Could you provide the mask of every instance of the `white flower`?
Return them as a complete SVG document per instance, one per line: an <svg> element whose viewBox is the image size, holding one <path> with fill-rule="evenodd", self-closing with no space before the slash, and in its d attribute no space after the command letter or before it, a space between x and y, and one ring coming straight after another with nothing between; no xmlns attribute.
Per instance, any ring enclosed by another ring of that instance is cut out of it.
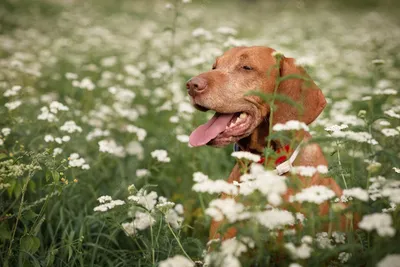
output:
<svg viewBox="0 0 400 267"><path fill-rule="evenodd" d="M133 196L129 196L128 199L129 200L133 201L138 204L143 206L144 207L148 210L153 210L157 202L157 193L153 191L147 194L147 192L148 191L140 189L137 194Z"/></svg>
<svg viewBox="0 0 400 267"><path fill-rule="evenodd" d="M296 220L297 220L301 223L303 223L305 219L305 215L299 212L298 212L294 215L296 216Z"/></svg>
<svg viewBox="0 0 400 267"><path fill-rule="evenodd" d="M115 99L120 102L128 104L130 104L132 101L136 96L136 94L132 91L128 89L116 87L112 87L108 88L108 91L113 94Z"/></svg>
<svg viewBox="0 0 400 267"><path fill-rule="evenodd" d="M173 123L178 123L179 121L179 117L177 116L171 116L169 119L170 122Z"/></svg>
<svg viewBox="0 0 400 267"><path fill-rule="evenodd" d="M250 152L244 151L236 151L231 153L231 156L236 158L239 159L246 159L255 162L259 162L262 156L254 154Z"/></svg>
<svg viewBox="0 0 400 267"><path fill-rule="evenodd" d="M187 135L177 135L176 138L177 136L177 140L183 143L188 143L189 141L189 136Z"/></svg>
<svg viewBox="0 0 400 267"><path fill-rule="evenodd" d="M277 175L275 172L266 170L264 168L261 164L252 164L250 167L250 173L242 175L239 179L243 182L238 185L240 186L239 193L242 195L250 195L256 190L260 191L263 195L267 196L267 199L270 204L276 206L281 204L282 200L281 194L282 195L287 192L286 177Z"/></svg>
<svg viewBox="0 0 400 267"><path fill-rule="evenodd" d="M336 231L332 233L332 236L336 243L339 244L345 244L346 236L346 234L345 233L337 232Z"/></svg>
<svg viewBox="0 0 400 267"><path fill-rule="evenodd" d="M12 88L5 91L3 95L5 97L16 96L21 89L22 87L18 85L14 85L16 86L12 86Z"/></svg>
<svg viewBox="0 0 400 267"><path fill-rule="evenodd" d="M196 192L200 192L202 193L206 192L210 194L221 193L223 193L231 195L236 195L238 191L238 188L233 184L229 183L224 180L221 179L215 180L206 179L206 180L197 183L193 185L192 190Z"/></svg>
<svg viewBox="0 0 400 267"><path fill-rule="evenodd" d="M291 263L290 265L289 263L289 267L301 267L303 266L297 263Z"/></svg>
<svg viewBox="0 0 400 267"><path fill-rule="evenodd" d="M99 203L102 203L100 204L104 203L112 201L112 200L111 196L105 195L103 196L102 196L97 199Z"/></svg>
<svg viewBox="0 0 400 267"><path fill-rule="evenodd" d="M187 113L191 114L195 112L195 109L194 108L190 103L186 102L180 102L178 106L178 111L180 114L183 113Z"/></svg>
<svg viewBox="0 0 400 267"><path fill-rule="evenodd" d="M69 166L74 167L81 167L83 169L88 169L90 168L88 164L87 165L85 159L81 158L80 157L78 153L74 153L70 155L68 159L69 161Z"/></svg>
<svg viewBox="0 0 400 267"><path fill-rule="evenodd" d="M376 65L380 65L385 63L385 60L381 59L373 59L371 62Z"/></svg>
<svg viewBox="0 0 400 267"><path fill-rule="evenodd" d="M136 141L132 141L127 145L126 149L126 153L129 155L133 155L137 156L140 160L144 158L144 149L142 145L138 142Z"/></svg>
<svg viewBox="0 0 400 267"><path fill-rule="evenodd" d="M67 136L63 136L62 139L63 142L69 142L71 138L69 137L71 136L65 135Z"/></svg>
<svg viewBox="0 0 400 267"><path fill-rule="evenodd" d="M94 211L97 211L104 212L108 210L112 209L117 206L124 205L125 203L124 201L120 200L112 200L110 201L105 203L98 206L94 208Z"/></svg>
<svg viewBox="0 0 400 267"><path fill-rule="evenodd" d="M4 137L8 136L11 132L11 129L9 128L2 128L1 132Z"/></svg>
<svg viewBox="0 0 400 267"><path fill-rule="evenodd" d="M380 89L376 90L374 92L375 95L397 95L397 91L391 88L386 88L388 89L382 89L384 90Z"/></svg>
<svg viewBox="0 0 400 267"><path fill-rule="evenodd" d="M176 256L167 259L159 263L159 267L193 267L195 266L194 262L193 262L185 257L180 255L174 255Z"/></svg>
<svg viewBox="0 0 400 267"><path fill-rule="evenodd" d="M82 132L82 128L76 125L77 124L73 121L68 121L64 123L65 124L60 127L61 132L62 131L65 131L69 133L80 132Z"/></svg>
<svg viewBox="0 0 400 267"><path fill-rule="evenodd" d="M324 174L328 172L328 170L327 166L323 165L318 165L317 167L311 166L296 166L291 168L291 173L301 175L299 176L304 176L311 177L316 173L322 173Z"/></svg>
<svg viewBox="0 0 400 267"><path fill-rule="evenodd" d="M19 107L22 103L20 100L16 100L16 101L9 102L5 104L5 107L9 110L14 110Z"/></svg>
<svg viewBox="0 0 400 267"><path fill-rule="evenodd" d="M206 209L205 213L210 216L216 221L221 221L225 217L231 223L241 220L249 218L249 214L243 211L245 208L243 204L237 202L233 199L227 198L225 199L216 199L211 201L208 208Z"/></svg>
<svg viewBox="0 0 400 267"><path fill-rule="evenodd" d="M57 112L60 111L68 111L69 109L69 108L61 103L56 101L52 101L49 106L50 113L51 112L55 114L59 113Z"/></svg>
<svg viewBox="0 0 400 267"><path fill-rule="evenodd" d="M319 232L321 233L317 233L316 236L315 240L318 245L321 249L328 249L333 248L332 243L331 245L332 241L329 237L328 233L326 232Z"/></svg>
<svg viewBox="0 0 400 267"><path fill-rule="evenodd" d="M86 90L91 91L95 89L95 85L94 84L89 78L85 77L82 81L78 82L80 81L74 80L72 83L72 84L74 87L78 87L82 89L88 89Z"/></svg>
<svg viewBox="0 0 400 267"><path fill-rule="evenodd" d="M87 134L86 139L86 140L90 141L96 138L97 137L108 136L110 135L110 131L108 130L104 130L104 131L98 128L95 128L95 129Z"/></svg>
<svg viewBox="0 0 400 267"><path fill-rule="evenodd" d="M105 67L110 67L114 66L117 62L117 57L115 56L109 56L111 57L106 57L101 59L100 64Z"/></svg>
<svg viewBox="0 0 400 267"><path fill-rule="evenodd" d="M369 232L373 230L376 230L379 236L383 237L387 236L392 237L394 236L396 231L392 226L392 218L389 214L385 213L374 213L372 214L363 216L362 220L357 224L360 228L365 230Z"/></svg>
<svg viewBox="0 0 400 267"><path fill-rule="evenodd" d="M387 128L385 128L381 130L382 134L383 134L388 137L396 136L400 134L399 131L395 130L397 129Z"/></svg>
<svg viewBox="0 0 400 267"><path fill-rule="evenodd" d="M46 143L47 142L54 142L54 137L51 135L45 135L44 139Z"/></svg>
<svg viewBox="0 0 400 267"><path fill-rule="evenodd" d="M235 238L231 238L223 241L222 240L221 249L221 253L225 255L232 255L236 257L238 257L243 253L247 251L247 247L246 245Z"/></svg>
<svg viewBox="0 0 400 267"><path fill-rule="evenodd" d="M90 165L88 164L83 164L81 168L84 170L86 170L90 169Z"/></svg>
<svg viewBox="0 0 400 267"><path fill-rule="evenodd" d="M121 225L124 231L127 236L134 236L136 233L137 232L133 222L129 222L131 223L122 223Z"/></svg>
<svg viewBox="0 0 400 267"><path fill-rule="evenodd" d="M369 198L368 193L367 191L358 187L356 188L352 188L343 190L343 195L347 197L351 197L356 198L362 201L368 201Z"/></svg>
<svg viewBox="0 0 400 267"><path fill-rule="evenodd" d="M118 157L125 157L126 153L123 147L118 145L117 144L114 140L102 140L98 142L99 147L99 151L102 152L109 153Z"/></svg>
<svg viewBox="0 0 400 267"><path fill-rule="evenodd" d="M260 224L271 230L284 228L283 227L285 226L292 225L294 225L295 221L294 216L289 212L285 210L271 209L273 210L268 210L256 213L256 218Z"/></svg>
<svg viewBox="0 0 400 267"><path fill-rule="evenodd" d="M326 131L331 132L341 131L342 130L348 128L348 125L346 124L343 124L339 125L332 125L325 128Z"/></svg>
<svg viewBox="0 0 400 267"><path fill-rule="evenodd" d="M203 28L195 28L197 29L193 30L192 35L194 37L204 37L206 39L210 39L212 38L212 34L208 31Z"/></svg>
<svg viewBox="0 0 400 267"><path fill-rule="evenodd" d="M292 243L287 243L286 242L285 247L289 252L294 259L306 259L310 257L313 250L312 248L307 245L308 244L303 243L298 247L297 247Z"/></svg>
<svg viewBox="0 0 400 267"><path fill-rule="evenodd" d="M344 252L340 252L342 253L339 253L338 260L342 263L344 263L348 262L349 258L350 259L352 255L351 253Z"/></svg>
<svg viewBox="0 0 400 267"><path fill-rule="evenodd" d="M166 212L165 217L166 222L170 224L173 228L178 229L179 229L183 220L183 218L179 216L177 212L173 209L170 209Z"/></svg>
<svg viewBox="0 0 400 267"><path fill-rule="evenodd" d="M156 160L160 162L164 162L166 163L170 162L170 158L168 156L168 152L165 150L154 150L151 154L152 157L158 159Z"/></svg>
<svg viewBox="0 0 400 267"><path fill-rule="evenodd" d="M165 8L168 9L173 9L174 6L172 6L174 5L170 3L166 3Z"/></svg>
<svg viewBox="0 0 400 267"><path fill-rule="evenodd" d="M74 80L78 78L78 75L75 73L67 72L66 74L65 72L65 77L69 80Z"/></svg>
<svg viewBox="0 0 400 267"><path fill-rule="evenodd" d="M388 255L387 255L382 259L378 262L377 267L400 267L400 254L390 254Z"/></svg>
<svg viewBox="0 0 400 267"><path fill-rule="evenodd" d="M396 113L396 111L392 109L385 111L384 113L389 116L395 118L400 119L400 114Z"/></svg>
<svg viewBox="0 0 400 267"><path fill-rule="evenodd" d="M53 153L53 157L54 157L62 153L64 151L62 150L64 149L60 148L56 147L58 148L54 148Z"/></svg>
<svg viewBox="0 0 400 267"><path fill-rule="evenodd" d="M210 178L206 175L200 172L197 172L193 173L193 178L194 182L199 183L201 183L209 179Z"/></svg>
<svg viewBox="0 0 400 267"><path fill-rule="evenodd" d="M50 122L54 122L59 120L58 119L54 114L49 111L48 107L43 107L39 110L41 110L41 114L38 115L37 119L40 120L45 120Z"/></svg>
<svg viewBox="0 0 400 267"><path fill-rule="evenodd" d="M388 180L386 184L383 187L381 192L382 196L387 197L389 198L390 202L392 202L396 204L400 204L400 181L396 180Z"/></svg>
<svg viewBox="0 0 400 267"><path fill-rule="evenodd" d="M290 120L285 123L284 124L280 123L275 124L273 127L273 131L277 131L292 130L302 130L309 131L309 130L308 126L304 123L296 120Z"/></svg>
<svg viewBox="0 0 400 267"><path fill-rule="evenodd" d="M301 242L302 243L310 244L311 245L313 241L313 238L311 236L307 235L306 235L302 237Z"/></svg>
<svg viewBox="0 0 400 267"><path fill-rule="evenodd" d="M372 97L370 96L365 96L360 99L363 101L368 101L372 99Z"/></svg>
<svg viewBox="0 0 400 267"><path fill-rule="evenodd" d="M150 171L146 169L140 169L136 170L136 176L138 177L142 177L150 175Z"/></svg>
<svg viewBox="0 0 400 267"><path fill-rule="evenodd" d="M395 167L392 168L396 173L400 173L400 168Z"/></svg>
<svg viewBox="0 0 400 267"><path fill-rule="evenodd" d="M338 138L345 138L361 143L366 143L374 145L377 145L378 143L371 135L370 133L364 132L344 131L336 131L332 133L332 136Z"/></svg>
<svg viewBox="0 0 400 267"><path fill-rule="evenodd" d="M334 197L335 193L330 189L324 186L320 185L316 185L304 189L300 192L290 197L290 202L296 201L301 203L305 202L309 202L319 204L321 204L326 201Z"/></svg>
<svg viewBox="0 0 400 267"><path fill-rule="evenodd" d="M138 212L135 213L135 218L133 222L136 229L141 230L147 229L148 227L152 226L155 222L155 220L150 214L138 211Z"/></svg>
<svg viewBox="0 0 400 267"><path fill-rule="evenodd" d="M229 27L218 27L216 31L221 34L228 35L237 35L237 30L233 28Z"/></svg>
<svg viewBox="0 0 400 267"><path fill-rule="evenodd" d="M184 213L184 209L182 204L177 204L174 208L177 213L181 215Z"/></svg>

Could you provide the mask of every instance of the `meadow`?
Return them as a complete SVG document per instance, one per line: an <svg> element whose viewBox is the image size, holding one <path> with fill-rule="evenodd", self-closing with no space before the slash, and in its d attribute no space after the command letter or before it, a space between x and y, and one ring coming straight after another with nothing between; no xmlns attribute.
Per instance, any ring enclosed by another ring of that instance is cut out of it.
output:
<svg viewBox="0 0 400 267"><path fill-rule="evenodd" d="M400 266L400 100L398 96L400 77L400 7L393 1L205 1L186 0L120 1L5 0L0 3L0 261L4 267L25 266L274 266ZM236 161L252 161L231 157L232 146L221 149L209 147L192 148L188 144L189 133L213 114L196 111L189 102L185 84L191 77L210 69L216 58L232 46L266 45L298 60L323 91L328 103L322 115L309 126L315 141L320 144L329 162L328 170L304 169L302 174L319 171L336 180L345 191L339 200L326 187L303 191L293 199L305 207L303 214L281 208L280 196L290 184L258 165L250 170L252 178L235 187L224 183ZM236 239L207 241L211 218L224 219L240 229ZM360 214L358 229L347 228L345 232L318 230L323 223L335 224L340 214ZM235 192L246 205L227 200L218 202L218 193ZM318 204L329 201L330 212L327 218L317 216ZM250 182L261 186L244 192L236 188L243 188ZM338 208L338 202L346 202L346 210Z"/></svg>

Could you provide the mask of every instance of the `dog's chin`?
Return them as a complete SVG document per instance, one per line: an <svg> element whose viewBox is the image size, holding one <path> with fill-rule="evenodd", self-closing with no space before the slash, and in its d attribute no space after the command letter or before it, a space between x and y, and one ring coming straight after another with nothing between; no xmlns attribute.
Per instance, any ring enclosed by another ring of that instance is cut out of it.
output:
<svg viewBox="0 0 400 267"><path fill-rule="evenodd" d="M244 138L250 135L257 127L261 123L261 119L256 120L253 115L249 115L244 119L240 120L238 123L230 125L226 129L213 139L206 144L214 147L223 147L235 143Z"/></svg>

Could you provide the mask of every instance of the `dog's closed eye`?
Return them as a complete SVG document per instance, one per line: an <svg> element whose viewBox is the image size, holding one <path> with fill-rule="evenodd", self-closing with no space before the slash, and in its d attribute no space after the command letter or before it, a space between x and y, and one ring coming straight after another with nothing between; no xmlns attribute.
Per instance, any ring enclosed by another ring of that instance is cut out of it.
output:
<svg viewBox="0 0 400 267"><path fill-rule="evenodd" d="M242 67L243 69L248 70L252 70L254 69L250 66L245 65L245 66Z"/></svg>

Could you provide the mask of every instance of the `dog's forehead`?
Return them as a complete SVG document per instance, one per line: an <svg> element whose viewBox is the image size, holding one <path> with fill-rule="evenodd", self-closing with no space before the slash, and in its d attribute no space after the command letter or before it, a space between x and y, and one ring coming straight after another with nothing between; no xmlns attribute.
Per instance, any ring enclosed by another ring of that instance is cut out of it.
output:
<svg viewBox="0 0 400 267"><path fill-rule="evenodd" d="M232 48L224 53L223 55L217 58L217 64L230 65L234 65L240 63L244 63L251 64L249 63L267 65L274 63L274 59L272 55L273 49L267 47L257 46L251 47L238 47Z"/></svg>

